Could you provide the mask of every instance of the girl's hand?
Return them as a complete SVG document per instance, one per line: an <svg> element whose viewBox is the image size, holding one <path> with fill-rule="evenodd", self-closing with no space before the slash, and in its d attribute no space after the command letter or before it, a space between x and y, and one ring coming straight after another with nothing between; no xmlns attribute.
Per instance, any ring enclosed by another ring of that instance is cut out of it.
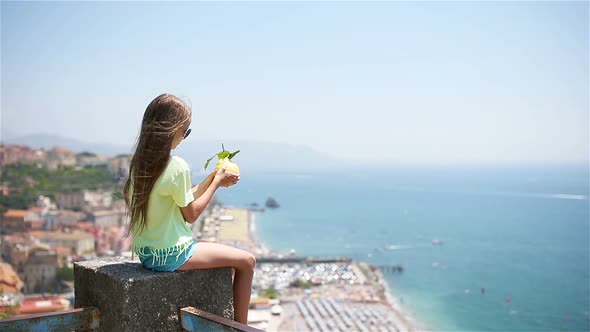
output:
<svg viewBox="0 0 590 332"><path fill-rule="evenodd" d="M228 187L231 185L235 184L239 181L240 177L241 176L237 175L228 172L227 173L225 168L220 168L216 173L213 182L215 184L219 187Z"/></svg>

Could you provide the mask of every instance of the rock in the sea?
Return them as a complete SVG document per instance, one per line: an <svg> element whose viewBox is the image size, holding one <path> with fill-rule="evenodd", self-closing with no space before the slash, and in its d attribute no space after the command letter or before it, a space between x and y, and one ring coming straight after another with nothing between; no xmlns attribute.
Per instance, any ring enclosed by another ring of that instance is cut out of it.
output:
<svg viewBox="0 0 590 332"><path fill-rule="evenodd" d="M265 204L267 208L278 208L280 206L274 197L270 196L272 197L268 197Z"/></svg>

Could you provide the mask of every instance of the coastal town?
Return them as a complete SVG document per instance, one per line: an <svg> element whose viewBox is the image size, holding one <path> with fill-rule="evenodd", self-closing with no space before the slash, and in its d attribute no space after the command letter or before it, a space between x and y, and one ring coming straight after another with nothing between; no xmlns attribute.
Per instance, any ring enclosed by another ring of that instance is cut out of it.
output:
<svg viewBox="0 0 590 332"><path fill-rule="evenodd" d="M129 238L126 234L129 223L120 191L128 173L129 155L111 157L101 156L89 152L77 153L62 147L46 150L11 144L1 144L0 149L1 180L0 185L0 231L0 318L59 311L71 308L73 303L73 262L104 257L131 256ZM215 200L192 226L194 237L199 242L207 241L226 244L252 252L257 258L248 324L266 331L410 331L419 329L409 316L404 314L389 290L378 267L344 257L298 257L295 251L279 252L267 247L262 240L256 237L256 216L265 210L256 204L244 207L232 207ZM279 208L277 201L269 197L264 208ZM78 180L81 174L96 181Z"/></svg>
<svg viewBox="0 0 590 332"><path fill-rule="evenodd" d="M73 262L97 257L122 255L130 249L130 239L125 237L128 223L122 196L117 195L128 171L129 156L123 155L112 157L102 156L87 152L78 153L63 147L55 147L51 149L36 149L22 145L0 143L0 318L65 310L72 307L73 297Z"/></svg>

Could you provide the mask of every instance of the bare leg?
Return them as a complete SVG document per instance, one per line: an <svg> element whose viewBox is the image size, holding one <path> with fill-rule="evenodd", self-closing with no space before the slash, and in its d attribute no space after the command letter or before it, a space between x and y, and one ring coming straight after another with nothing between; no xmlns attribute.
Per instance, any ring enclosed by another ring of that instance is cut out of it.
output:
<svg viewBox="0 0 590 332"><path fill-rule="evenodd" d="M235 276L233 286L235 321L245 324L247 324L248 307L249 305L255 264L256 262L255 257L249 252L229 246L215 243L199 242L196 250L192 257L183 265L178 270L187 270L217 268L222 267L231 267L235 269Z"/></svg>

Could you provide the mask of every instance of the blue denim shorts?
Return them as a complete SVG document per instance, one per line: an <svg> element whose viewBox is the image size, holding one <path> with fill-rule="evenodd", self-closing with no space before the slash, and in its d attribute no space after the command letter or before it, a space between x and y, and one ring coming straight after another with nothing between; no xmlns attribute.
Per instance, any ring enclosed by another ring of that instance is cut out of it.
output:
<svg viewBox="0 0 590 332"><path fill-rule="evenodd" d="M155 251L148 250L143 250L142 254L138 255L143 266L154 271L166 271L170 272L175 271L190 259L196 250L197 243L193 240L188 246L180 249L176 248L171 248L168 250L160 250L160 254Z"/></svg>

